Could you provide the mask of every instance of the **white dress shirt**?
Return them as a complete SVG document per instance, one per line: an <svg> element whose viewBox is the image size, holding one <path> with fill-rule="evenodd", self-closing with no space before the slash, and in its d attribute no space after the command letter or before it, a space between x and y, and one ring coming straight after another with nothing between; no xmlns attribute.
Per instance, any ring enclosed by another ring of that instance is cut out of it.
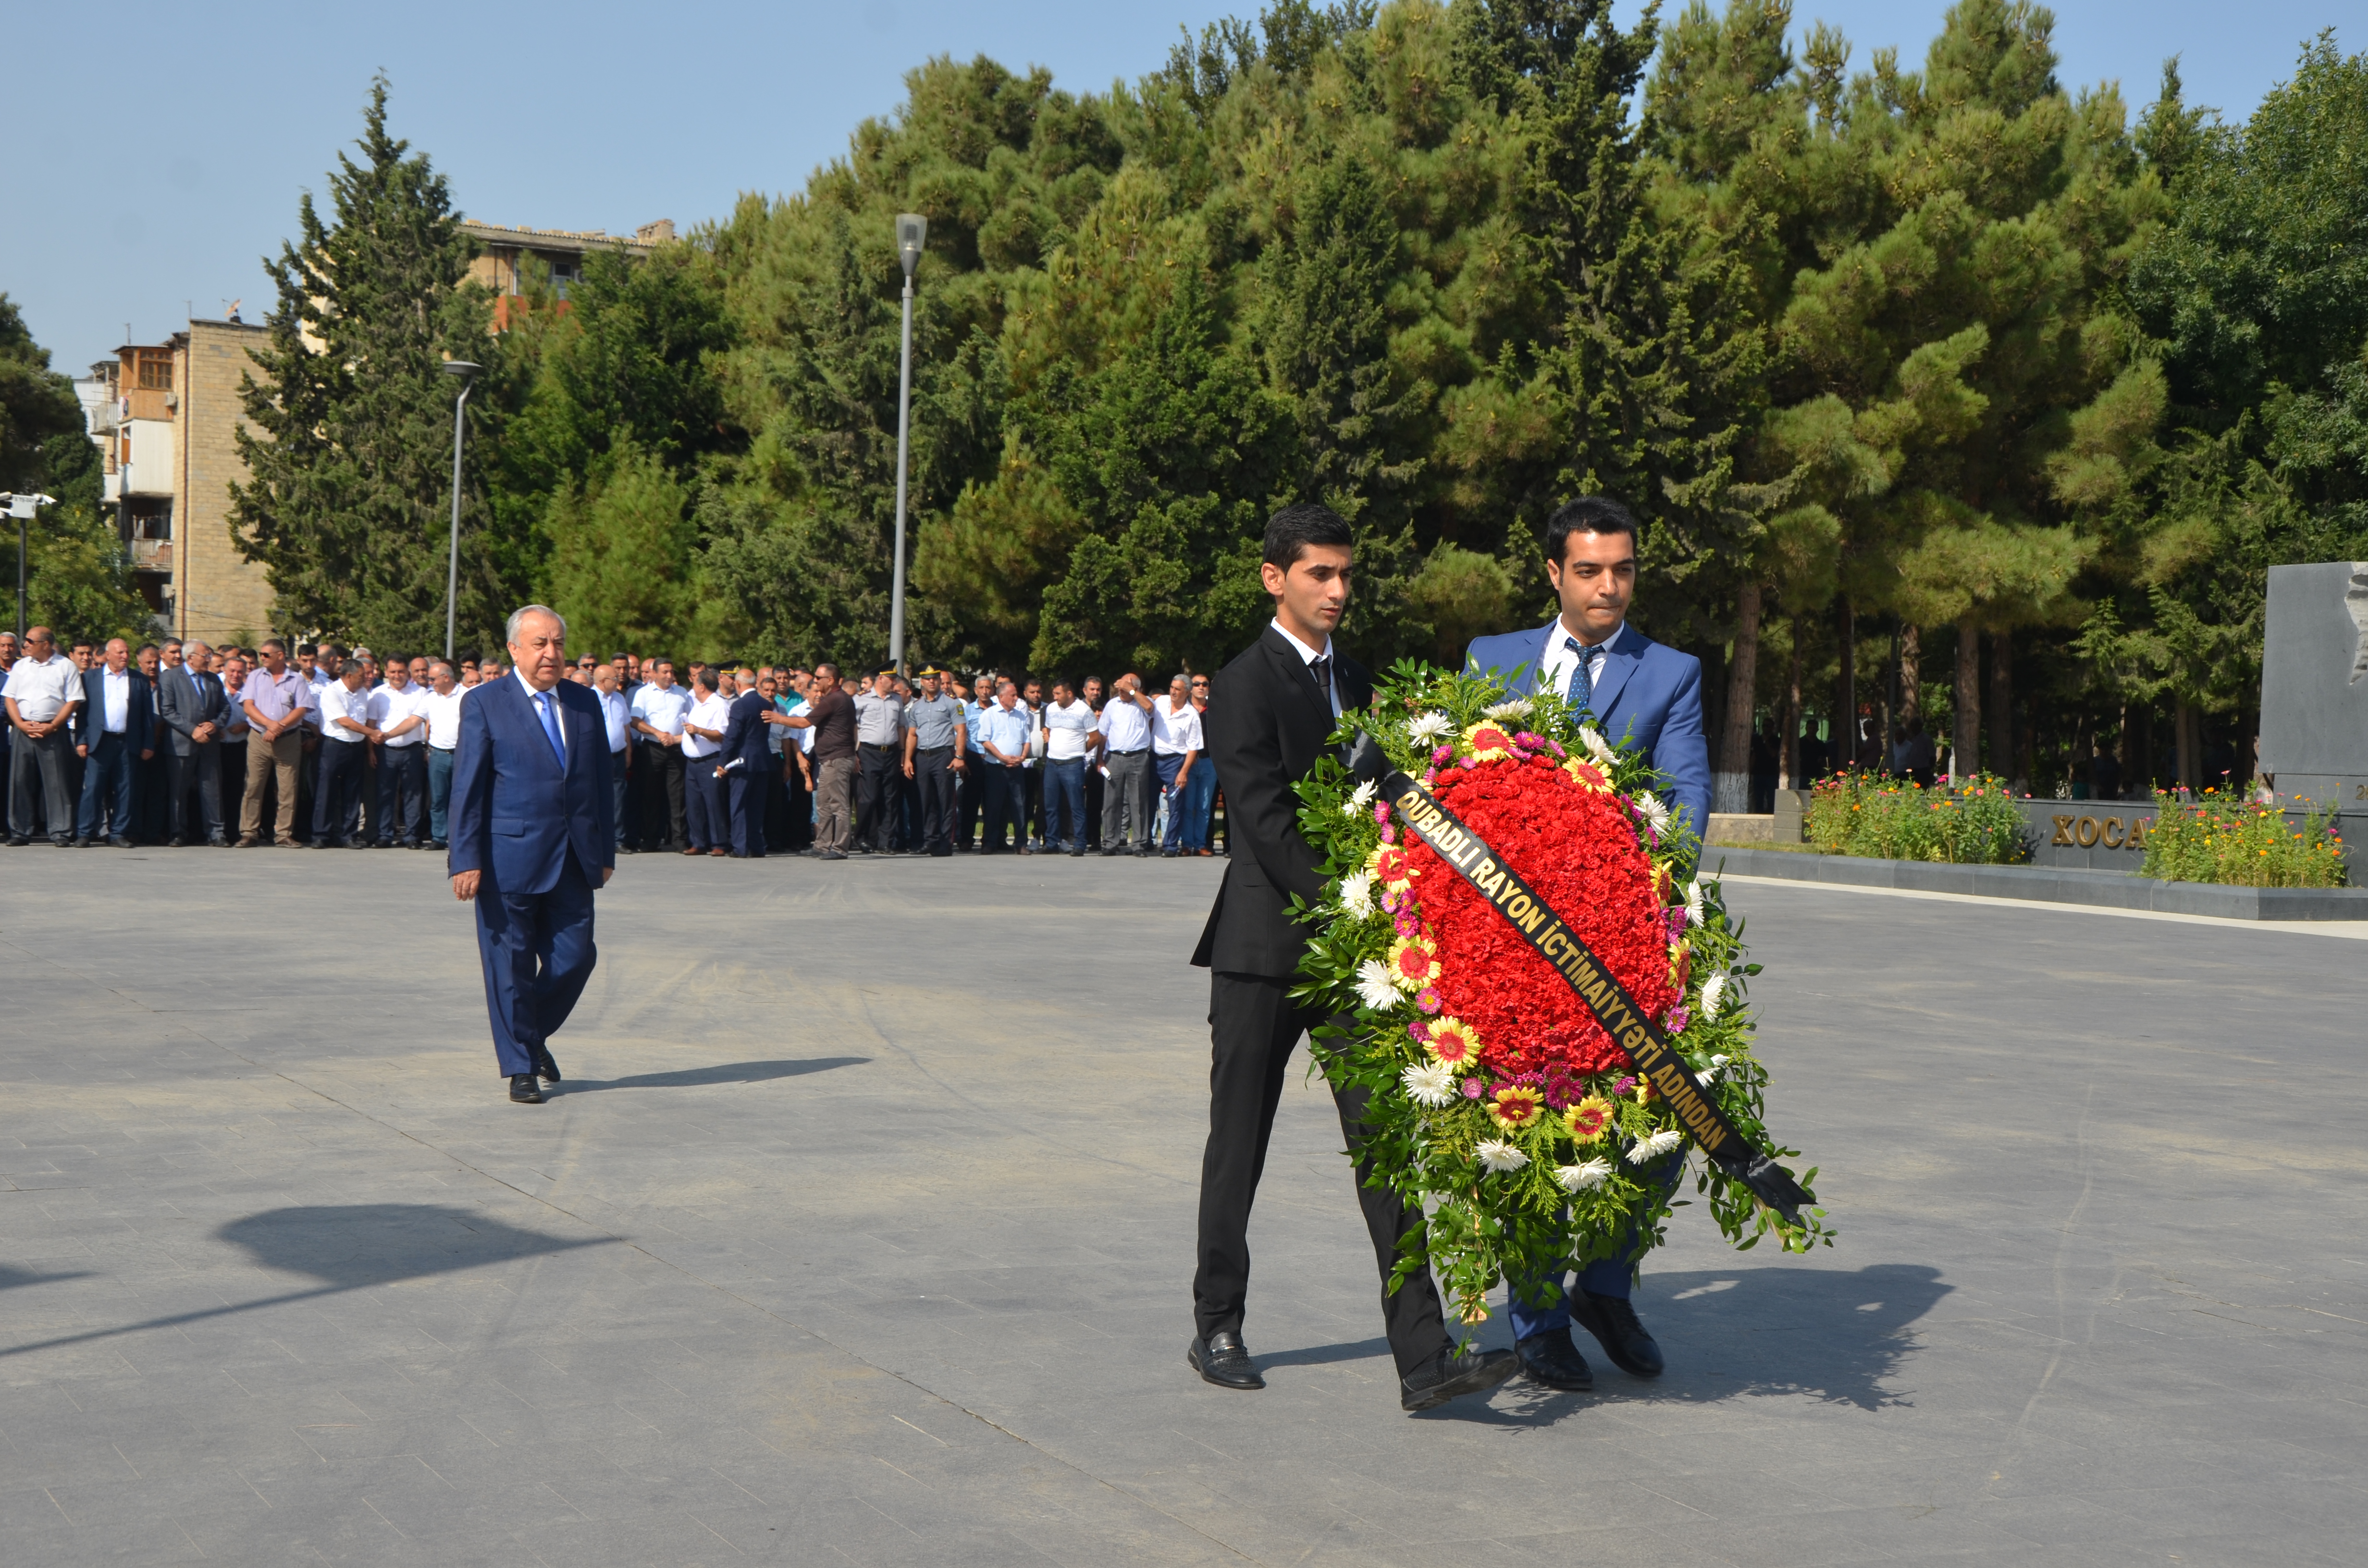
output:
<svg viewBox="0 0 2368 1568"><path fill-rule="evenodd" d="M1122 755L1144 749L1151 744L1150 718L1133 699L1114 693L1104 705L1098 726L1105 740L1105 755Z"/></svg>
<svg viewBox="0 0 2368 1568"><path fill-rule="evenodd" d="M1579 661L1581 653L1573 651L1567 643L1577 636L1558 617L1546 630L1535 689L1566 695L1573 671ZM1611 634L1590 647L1580 639L1582 651L1589 657L1588 691L1601 679L1605 656L1624 628L1624 619Z"/></svg>
<svg viewBox="0 0 2368 1568"><path fill-rule="evenodd" d="M8 671L5 684L0 686L0 695L17 701L20 714L28 722L41 723L53 720L68 703L80 699L79 671L68 655L54 653L45 660L36 660L28 656L20 658Z"/></svg>
<svg viewBox="0 0 2368 1568"><path fill-rule="evenodd" d="M107 733L123 734L128 727L128 714L131 677L129 670L122 672L102 669L103 728Z"/></svg>
<svg viewBox="0 0 2368 1568"><path fill-rule="evenodd" d="M1042 718L1047 733L1047 759L1053 761L1073 760L1084 757L1088 750L1087 737L1096 727L1097 716L1089 705L1081 699L1073 699L1069 704L1047 703Z"/></svg>
<svg viewBox="0 0 2368 1568"><path fill-rule="evenodd" d="M596 687L594 692L600 701L605 722L609 746L612 755L624 749L631 737L629 723L631 717L630 703L621 692L599 692Z"/></svg>
<svg viewBox="0 0 2368 1568"><path fill-rule="evenodd" d="M427 743L432 749L450 752L457 749L461 701L468 689L457 686L448 694L438 694L430 689L424 698L422 709L427 718Z"/></svg>
<svg viewBox="0 0 2368 1568"><path fill-rule="evenodd" d="M691 699L688 690L677 684L662 689L654 684L645 683L637 689L630 707L630 717L643 722L652 728L670 735L682 735L685 717L690 710Z"/></svg>
<svg viewBox="0 0 2368 1568"><path fill-rule="evenodd" d="M383 733L413 717L426 717L426 699L431 694L416 685L407 684L399 691L390 684L371 688L367 693L370 722ZM383 741L382 745L400 750L424 744L427 736L424 723Z"/></svg>
<svg viewBox="0 0 2368 1568"><path fill-rule="evenodd" d="M1181 756L1189 752L1197 753L1202 749L1202 738L1200 714L1188 699L1178 710L1169 711L1170 699L1164 696L1154 699L1152 713L1153 748L1156 755Z"/></svg>
<svg viewBox="0 0 2368 1568"><path fill-rule="evenodd" d="M369 724L371 694L369 688L348 690L341 678L317 688L320 730L325 739L345 744L359 744L367 738L336 721L344 718L364 725Z"/></svg>
<svg viewBox="0 0 2368 1568"><path fill-rule="evenodd" d="M719 695L709 695L690 708L688 714L688 722L700 728L723 733L729 725L730 703ZM722 748L721 740L709 740L685 731L681 750L687 757L702 758L716 755Z"/></svg>
<svg viewBox="0 0 2368 1568"><path fill-rule="evenodd" d="M1335 654L1332 641L1328 636L1322 649L1313 649L1286 629L1278 617L1269 621L1272 628L1283 636L1286 642L1306 665L1312 666L1317 658L1331 658ZM1342 710L1337 679L1328 683L1328 695L1333 714L1337 720ZM1326 668L1337 674L1337 663Z"/></svg>
<svg viewBox="0 0 2368 1568"><path fill-rule="evenodd" d="M526 694L530 707L534 710L538 728L542 727L542 707L547 703L551 709L560 738L561 752L564 759L567 745L564 715L556 693L556 682L551 692L538 692L520 671L513 670L513 676Z"/></svg>

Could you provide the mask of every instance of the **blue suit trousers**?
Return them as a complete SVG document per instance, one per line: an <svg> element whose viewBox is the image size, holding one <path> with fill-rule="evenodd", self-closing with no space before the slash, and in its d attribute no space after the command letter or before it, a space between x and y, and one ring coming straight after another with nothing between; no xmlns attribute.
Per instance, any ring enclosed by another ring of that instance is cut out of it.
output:
<svg viewBox="0 0 2368 1568"><path fill-rule="evenodd" d="M128 836L131 828L133 795L133 756L124 733L102 733L88 750L79 806L78 834L83 838L95 839L108 836ZM60 824L51 824L52 833L61 831Z"/></svg>
<svg viewBox="0 0 2368 1568"><path fill-rule="evenodd" d="M1560 1273L1536 1279L1509 1279L1508 1318L1516 1341L1553 1330L1566 1329L1571 1322L1569 1290L1572 1282L1565 1274ZM1632 1233L1625 1246L1614 1256L1588 1263L1579 1272L1576 1282L1592 1295L1629 1299L1641 1238ZM1646 1186L1657 1185L1665 1194L1673 1189L1684 1172L1684 1157L1681 1153L1668 1156L1644 1178ZM1543 1294L1543 1286L1551 1282L1560 1292L1552 1305L1541 1305L1536 1299Z"/></svg>
<svg viewBox="0 0 2368 1568"><path fill-rule="evenodd" d="M765 854L764 816L766 800L765 777L744 767L729 773L723 781L728 792L731 853L742 857L761 857Z"/></svg>
<svg viewBox="0 0 2368 1568"><path fill-rule="evenodd" d="M726 846L729 830L723 780L713 778L714 761L712 757L689 758L686 767L686 832L689 848L703 853Z"/></svg>
<svg viewBox="0 0 2368 1568"><path fill-rule="evenodd" d="M534 1052L565 1022L591 974L597 956L594 941L594 883L571 850L551 892L540 894L503 893L486 878L474 903L489 1013L500 1074L509 1076L534 1071Z"/></svg>

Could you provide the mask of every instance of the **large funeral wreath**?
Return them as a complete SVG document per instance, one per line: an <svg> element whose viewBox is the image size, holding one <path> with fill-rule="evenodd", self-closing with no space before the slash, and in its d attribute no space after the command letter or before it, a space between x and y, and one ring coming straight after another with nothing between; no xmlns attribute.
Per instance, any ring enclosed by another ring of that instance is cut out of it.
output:
<svg viewBox="0 0 2368 1568"><path fill-rule="evenodd" d="M1303 830L1326 860L1326 884L1294 994L1334 1016L1317 1033L1317 1062L1337 1085L1366 1087L1373 1176L1429 1212L1400 1262L1401 1277L1424 1260L1466 1324L1486 1318L1485 1296L1500 1278L1533 1278L1620 1253L1632 1234L1658 1245L1672 1202L1656 1173L1690 1142L1688 1131L1580 996L1489 898L1395 819L1389 801L1328 755L1299 789ZM1345 714L1338 739L1344 747L1362 730L1527 883L1654 1019L1734 1130L1761 1152L1783 1159L1761 1124L1767 1074L1752 1051L1741 919L1730 919L1716 881L1692 875L1699 846L1655 790L1662 784L1640 753L1611 744L1554 695L1508 699L1498 682L1403 663L1377 690L1372 712ZM1831 1242L1822 1209L1781 1214L1720 1165L1698 1159L1696 1186L1728 1238L1746 1248L1772 1234L1787 1251Z"/></svg>

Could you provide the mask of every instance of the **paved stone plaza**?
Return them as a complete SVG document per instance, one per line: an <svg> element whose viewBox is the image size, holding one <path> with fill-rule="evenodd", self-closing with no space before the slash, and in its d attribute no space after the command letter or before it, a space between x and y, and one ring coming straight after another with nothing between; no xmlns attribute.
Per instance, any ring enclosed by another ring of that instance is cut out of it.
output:
<svg viewBox="0 0 2368 1568"><path fill-rule="evenodd" d="M1603 1365L1592 1396L1525 1389L1404 1416L1382 1343L1372 1266L1326 1098L1293 1079L1258 1210L1248 1335L1272 1386L1249 1395L1203 1386L1182 1363L1206 1067L1205 978L1184 965L1222 863L626 860L600 908L600 971L556 1051L569 1080L543 1108L507 1105L488 1043L470 918L426 854L0 851L0 1557L9 1563L720 1564L752 1560L880 1564L1835 1564L1944 1557L2021 1564L2358 1562L2368 1557L2368 1291L2360 943L2346 936L1764 883L1730 885L1754 945L1775 1126L1812 1154L1842 1241L1811 1258L1726 1251L1700 1210L1682 1210L1638 1298L1672 1369L1644 1385Z"/></svg>

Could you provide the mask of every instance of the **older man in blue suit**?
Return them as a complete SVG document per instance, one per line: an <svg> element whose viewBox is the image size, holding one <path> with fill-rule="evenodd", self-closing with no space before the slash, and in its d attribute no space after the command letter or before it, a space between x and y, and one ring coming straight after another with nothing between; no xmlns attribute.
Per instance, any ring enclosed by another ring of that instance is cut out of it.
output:
<svg viewBox="0 0 2368 1568"><path fill-rule="evenodd" d="M473 902L496 1060L515 1103L542 1103L538 1079L556 1084L562 1075L547 1043L577 1002L595 964L594 893L613 874L615 833L606 723L591 688L564 680L565 623L545 606L529 606L509 616L507 637L513 670L509 676L471 688L462 703L450 790L448 867L456 898Z"/></svg>
<svg viewBox="0 0 2368 1568"><path fill-rule="evenodd" d="M1560 690L1612 744L1638 747L1665 779L1676 814L1698 834L1707 825L1712 783L1702 717L1700 661L1656 642L1625 623L1635 585L1639 524L1619 502L1588 496L1565 504L1548 520L1546 571L1560 600L1560 614L1544 628L1478 639L1467 650L1467 667L1497 674L1517 693ZM1656 1377L1664 1369L1661 1352L1636 1317L1630 1301L1638 1237L1621 1256L1588 1264L1576 1279L1513 1280L1509 1315L1525 1374L1545 1386L1566 1391L1592 1388L1592 1373L1568 1335L1574 1320L1589 1330L1614 1363L1634 1376ZM1648 1176L1672 1187L1684 1169L1682 1154L1671 1156ZM1542 1303L1549 1283L1560 1293L1551 1304Z"/></svg>

